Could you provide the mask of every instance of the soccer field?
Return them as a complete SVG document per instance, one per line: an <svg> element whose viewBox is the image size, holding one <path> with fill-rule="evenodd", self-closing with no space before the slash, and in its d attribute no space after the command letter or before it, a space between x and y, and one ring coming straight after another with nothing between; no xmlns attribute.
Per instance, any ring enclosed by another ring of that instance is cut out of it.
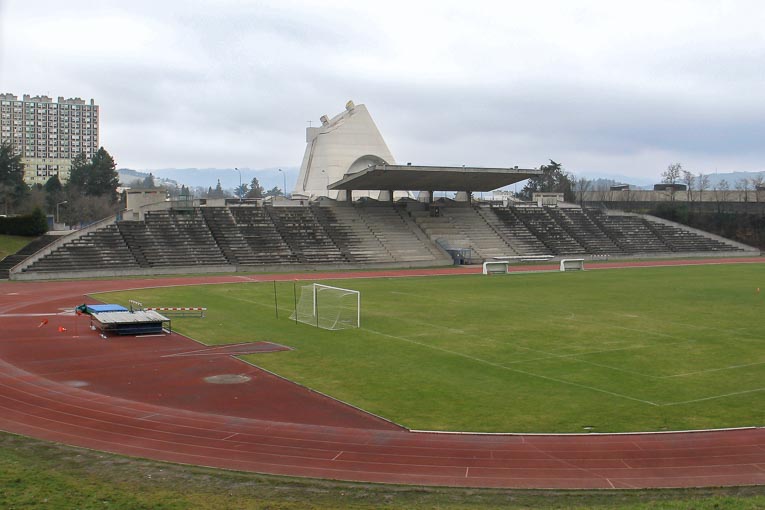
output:
<svg viewBox="0 0 765 510"><path fill-rule="evenodd" d="M148 306L207 306L207 318L173 319L173 328L208 345L267 340L294 347L293 351L246 356L250 362L412 429L499 432L613 432L671 430L763 425L765 421L765 339L761 325L765 310L765 296L755 290L765 285L761 264L601 270L584 272L338 280L321 282L361 291L361 328L331 332L289 320L294 303L293 282L276 282L277 320L273 282L148 289L95 296L109 303L136 299Z"/></svg>

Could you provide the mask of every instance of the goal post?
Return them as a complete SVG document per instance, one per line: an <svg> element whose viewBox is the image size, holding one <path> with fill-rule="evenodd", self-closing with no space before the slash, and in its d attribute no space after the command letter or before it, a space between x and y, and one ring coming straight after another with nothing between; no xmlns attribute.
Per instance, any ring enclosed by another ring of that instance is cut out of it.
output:
<svg viewBox="0 0 765 510"><path fill-rule="evenodd" d="M506 261L487 261L483 263L483 275L492 274L505 274L509 272L509 263Z"/></svg>
<svg viewBox="0 0 765 510"><path fill-rule="evenodd" d="M302 286L299 299L295 310L290 318L293 320L325 329L336 330L360 327L360 292L355 290L314 283L309 285Z"/></svg>
<svg viewBox="0 0 765 510"><path fill-rule="evenodd" d="M562 259L560 262L560 271L562 272L569 271L584 270L584 259L578 258L574 259Z"/></svg>

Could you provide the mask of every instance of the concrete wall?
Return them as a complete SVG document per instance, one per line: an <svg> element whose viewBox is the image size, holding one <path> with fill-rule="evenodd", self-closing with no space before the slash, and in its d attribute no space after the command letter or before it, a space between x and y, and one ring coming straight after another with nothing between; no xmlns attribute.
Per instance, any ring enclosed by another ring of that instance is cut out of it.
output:
<svg viewBox="0 0 765 510"><path fill-rule="evenodd" d="M308 127L306 133L307 144L298 179L293 192L310 197L327 196L337 199L340 192L335 191L329 192L327 188L328 184L340 180L348 173L353 173L365 169L370 165L387 163L396 165L395 160L364 104L355 105L349 100L345 111L330 119L322 115L320 127ZM380 192L366 193L356 192L353 197L365 195L377 197Z"/></svg>
<svg viewBox="0 0 765 510"><path fill-rule="evenodd" d="M755 203L760 202L765 203L765 189L751 190L733 190L721 190L691 191L677 191L673 193L666 191L640 190L613 190L588 191L576 194L577 201L594 202L618 202L622 203L635 202L669 202L673 201L684 202L750 202Z"/></svg>

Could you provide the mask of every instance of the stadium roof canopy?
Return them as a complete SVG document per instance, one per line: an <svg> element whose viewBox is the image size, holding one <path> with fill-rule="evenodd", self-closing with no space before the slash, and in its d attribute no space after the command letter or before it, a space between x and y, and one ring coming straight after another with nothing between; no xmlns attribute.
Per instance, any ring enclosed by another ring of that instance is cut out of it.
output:
<svg viewBox="0 0 765 510"><path fill-rule="evenodd" d="M386 165L379 164L346 176L328 186L329 190L386 190L409 191L453 191L488 192L541 174L541 170L531 169L505 168L451 167L437 166Z"/></svg>

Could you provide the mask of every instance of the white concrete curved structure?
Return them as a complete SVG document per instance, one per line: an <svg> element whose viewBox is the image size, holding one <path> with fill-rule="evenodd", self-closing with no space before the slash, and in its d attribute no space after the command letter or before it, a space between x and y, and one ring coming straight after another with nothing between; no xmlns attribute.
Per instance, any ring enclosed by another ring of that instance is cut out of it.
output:
<svg viewBox="0 0 765 510"><path fill-rule="evenodd" d="M322 127L307 127L306 134L307 146L301 166L300 173L293 193L311 197L326 196L343 199L345 192L327 191L328 184L340 180L347 174L356 172L378 164L395 164L394 158L365 106L356 104L349 100L344 111L331 119L321 116ZM371 196L378 199L379 191L371 192L354 192L354 198L361 196Z"/></svg>

